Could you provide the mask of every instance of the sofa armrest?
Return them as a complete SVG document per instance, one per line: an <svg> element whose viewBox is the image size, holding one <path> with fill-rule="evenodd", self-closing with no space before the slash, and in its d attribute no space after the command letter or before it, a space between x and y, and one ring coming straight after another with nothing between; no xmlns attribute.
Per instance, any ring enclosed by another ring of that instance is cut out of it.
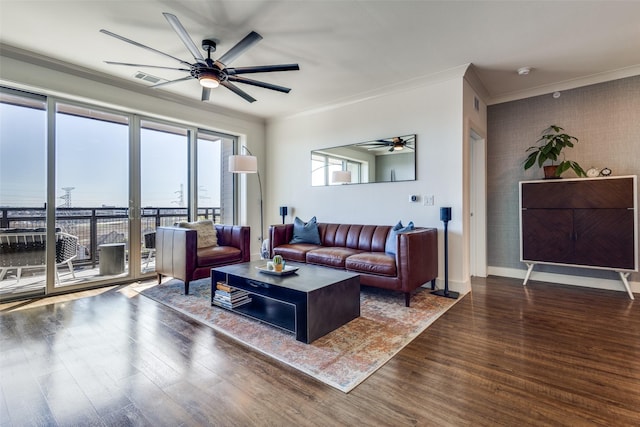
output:
<svg viewBox="0 0 640 427"><path fill-rule="evenodd" d="M438 277L438 233L436 228L420 228L409 232L397 234L398 241L397 244L396 261L398 269L398 275L403 285L403 291L409 292Z"/></svg>
<svg viewBox="0 0 640 427"><path fill-rule="evenodd" d="M273 248L286 244L287 244L292 240L293 236L293 224L277 224L275 225L271 225L269 229L269 249L270 257L274 256Z"/></svg>

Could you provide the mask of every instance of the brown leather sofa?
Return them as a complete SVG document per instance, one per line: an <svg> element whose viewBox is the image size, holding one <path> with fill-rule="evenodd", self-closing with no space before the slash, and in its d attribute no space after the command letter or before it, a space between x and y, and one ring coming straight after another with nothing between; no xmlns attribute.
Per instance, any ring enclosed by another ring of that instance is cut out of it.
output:
<svg viewBox="0 0 640 427"><path fill-rule="evenodd" d="M156 270L159 284L164 276L170 276L183 281L185 285L185 295L188 294L190 281L210 276L212 267L250 261L250 227L234 225L220 225L216 224L217 244L216 246L198 248L196 230L178 227L158 227L156 231Z"/></svg>
<svg viewBox="0 0 640 427"><path fill-rule="evenodd" d="M395 255L385 253L385 243L393 227L388 226L337 224L317 223L321 244L299 243L289 244L293 237L293 224L272 225L269 231L271 256L280 255L286 260L313 264L342 269L360 274L360 284L402 292L405 296L405 306L409 306L411 294L417 288L430 281L433 290L435 286L435 280L438 274L438 259L437 228L419 228L405 233L397 234L396 251Z"/></svg>

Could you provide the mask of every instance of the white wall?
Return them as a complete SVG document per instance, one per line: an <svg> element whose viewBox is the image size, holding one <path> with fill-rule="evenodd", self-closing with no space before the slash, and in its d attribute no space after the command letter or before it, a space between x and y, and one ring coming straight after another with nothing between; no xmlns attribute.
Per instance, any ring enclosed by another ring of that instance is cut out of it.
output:
<svg viewBox="0 0 640 427"><path fill-rule="evenodd" d="M453 76L422 86L376 97L326 110L267 122L267 184L266 223L281 223L278 213L278 206L290 206L289 223L296 215L305 221L316 215L319 222L393 225L402 219L403 225L412 220L417 226L435 227L440 230L439 239L440 287L444 276L443 227L439 214L441 206L453 207L453 218L449 225L449 287L454 290L467 290L468 279L463 276L462 258L463 162L463 69ZM413 133L417 134L417 181L319 187L312 187L310 175L310 154L312 150ZM422 200L425 195L435 196L435 206L424 206ZM409 195L420 195L420 203L410 203Z"/></svg>

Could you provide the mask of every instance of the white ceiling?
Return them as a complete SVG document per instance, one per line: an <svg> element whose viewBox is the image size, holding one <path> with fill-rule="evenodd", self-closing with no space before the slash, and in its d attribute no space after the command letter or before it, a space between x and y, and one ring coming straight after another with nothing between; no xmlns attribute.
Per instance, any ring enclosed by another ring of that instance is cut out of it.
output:
<svg viewBox="0 0 640 427"><path fill-rule="evenodd" d="M214 90L209 102L262 117L284 116L369 96L399 83L418 82L444 71L472 63L487 92L485 96L489 103L519 98L620 76L640 74L640 1L418 1L396 0L379 1L335 0L310 1L198 0L82 0L70 1L0 0L0 41L5 44L143 85L132 77L137 70L170 80L182 77L187 73L109 65L104 60L178 67L177 62L100 33L102 28L193 63L191 56L161 13L175 13L198 47L203 38L219 39L218 50L212 57L218 58L253 29L265 38L232 63L233 67L298 62L302 70L247 76L293 89L288 95L246 85L240 86L259 101L251 104L222 87ZM199 101L201 89L195 79L148 91L170 91ZM524 66L533 67L529 76L519 76L515 70Z"/></svg>

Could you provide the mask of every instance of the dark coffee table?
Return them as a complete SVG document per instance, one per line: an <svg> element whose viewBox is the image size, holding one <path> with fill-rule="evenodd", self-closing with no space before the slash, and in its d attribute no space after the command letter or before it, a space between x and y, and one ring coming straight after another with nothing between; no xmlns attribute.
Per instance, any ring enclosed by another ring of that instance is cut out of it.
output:
<svg viewBox="0 0 640 427"><path fill-rule="evenodd" d="M259 271L257 267L266 266L265 260L213 268L211 272L212 284L212 305L217 282L222 281L233 287L249 292L252 302L229 310L294 333L298 341L309 343L360 316L360 288L359 275L339 270L306 264L286 263L299 269L294 273L281 276L270 275Z"/></svg>

